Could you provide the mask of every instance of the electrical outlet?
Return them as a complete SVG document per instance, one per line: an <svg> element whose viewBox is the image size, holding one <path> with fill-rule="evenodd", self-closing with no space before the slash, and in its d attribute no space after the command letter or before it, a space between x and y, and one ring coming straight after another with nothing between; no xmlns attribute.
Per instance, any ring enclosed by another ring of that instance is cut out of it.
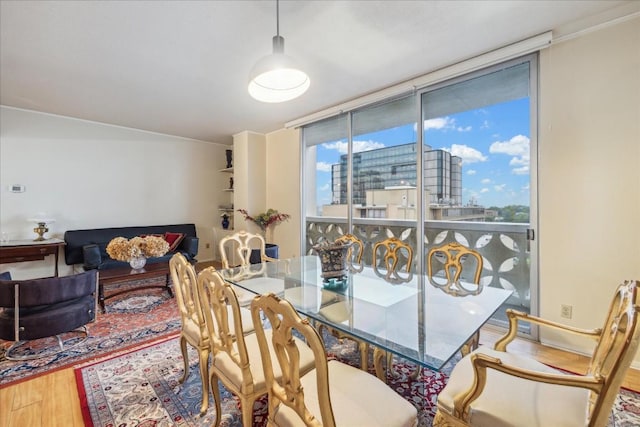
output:
<svg viewBox="0 0 640 427"><path fill-rule="evenodd" d="M561 305L561 314L560 312L561 317L569 319L573 318L572 317L572 306L570 305L563 305L565 304Z"/></svg>

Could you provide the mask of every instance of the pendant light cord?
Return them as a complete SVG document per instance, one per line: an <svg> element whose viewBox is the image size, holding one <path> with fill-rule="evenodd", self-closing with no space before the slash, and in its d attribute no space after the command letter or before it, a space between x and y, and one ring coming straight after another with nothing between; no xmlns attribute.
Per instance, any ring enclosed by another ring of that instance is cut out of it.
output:
<svg viewBox="0 0 640 427"><path fill-rule="evenodd" d="M276 24L277 34L275 35L279 36L279 0L276 0L276 20L277 26Z"/></svg>

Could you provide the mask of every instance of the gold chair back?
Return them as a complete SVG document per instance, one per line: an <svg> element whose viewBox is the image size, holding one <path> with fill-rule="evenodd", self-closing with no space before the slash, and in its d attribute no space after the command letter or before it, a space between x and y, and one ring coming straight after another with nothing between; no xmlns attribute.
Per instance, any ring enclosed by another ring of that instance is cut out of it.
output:
<svg viewBox="0 0 640 427"><path fill-rule="evenodd" d="M349 269L353 272L361 272L364 267L362 260L364 252L364 245L361 239L352 234L348 233L337 238L334 242L351 242L352 244L348 250L347 255L348 259Z"/></svg>
<svg viewBox="0 0 640 427"><path fill-rule="evenodd" d="M255 298L251 305L252 315L256 328L256 333L263 365L269 397L268 402L268 425L276 425L275 415L280 405L285 405L294 410L306 426L312 427L325 426L332 427L336 425L329 395L328 370L327 360L323 343L316 329L311 326L308 319L301 318L294 308L288 301L280 299L273 294L267 294ZM301 386L300 352L293 338L294 329L301 334L313 352L315 360L315 371L321 420L319 420L310 412L305 404L304 390ZM272 329L271 342L268 342L264 329L260 321L261 313L269 320ZM275 354L282 374L280 379L275 378L272 354Z"/></svg>
<svg viewBox="0 0 640 427"><path fill-rule="evenodd" d="M240 266L245 266L250 264L250 259L252 250L256 249L260 251L260 257L262 262L275 260L266 255L266 243L263 236L259 234L254 234L243 230L220 239L219 248L223 270L231 267L227 254L227 248L234 251L240 261Z"/></svg>
<svg viewBox="0 0 640 427"><path fill-rule="evenodd" d="M390 237L376 243L373 248L373 269L375 273L391 283L400 283L412 281L413 273L411 270L413 259L413 249L410 245L395 237Z"/></svg>
<svg viewBox="0 0 640 427"><path fill-rule="evenodd" d="M181 323L180 345L184 363L184 374L179 382L184 382L188 376L189 370L187 343L193 346L198 351L200 372L202 383L202 396L201 415L208 410L208 400L209 376L208 371L209 345L208 334L205 323L205 318L198 298L197 285L197 277L193 266L181 253L176 253L169 261L170 272L177 304L180 313Z"/></svg>
<svg viewBox="0 0 640 427"><path fill-rule="evenodd" d="M482 292L483 288L480 279L483 268L483 259L480 253L461 244L456 242L451 242L430 249L427 256L427 275L431 284L449 294L456 296L476 295ZM466 267L468 271L472 265L474 268L472 278L473 287L469 287L465 283L460 281L461 275ZM440 271L444 271L444 281L438 281L437 275ZM434 267L440 262L441 268ZM440 258L444 258L443 262Z"/></svg>

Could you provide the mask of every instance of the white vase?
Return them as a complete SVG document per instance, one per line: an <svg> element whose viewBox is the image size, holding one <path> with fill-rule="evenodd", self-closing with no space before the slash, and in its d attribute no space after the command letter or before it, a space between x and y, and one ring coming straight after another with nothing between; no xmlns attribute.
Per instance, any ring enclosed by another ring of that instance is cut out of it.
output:
<svg viewBox="0 0 640 427"><path fill-rule="evenodd" d="M133 258L129 261L131 268L136 270L138 269L142 269L146 264L146 258L143 256L138 256L140 257L135 257Z"/></svg>

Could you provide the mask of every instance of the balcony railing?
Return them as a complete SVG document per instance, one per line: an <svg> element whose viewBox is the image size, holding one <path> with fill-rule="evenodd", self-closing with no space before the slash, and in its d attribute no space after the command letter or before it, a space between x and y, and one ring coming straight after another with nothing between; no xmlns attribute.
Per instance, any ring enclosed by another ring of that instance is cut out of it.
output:
<svg viewBox="0 0 640 427"><path fill-rule="evenodd" d="M530 256L527 243L527 234L528 224L481 222L443 221L425 221L425 234L421 239L416 238L416 221L381 219L364 219L358 218L353 220L354 229L352 233L364 242L364 261L366 265L372 265L373 259L372 249L375 243L394 235L417 249L418 244L423 244L425 257L431 247L455 241L478 251L483 257L484 263L481 281L483 285L512 290L513 294L506 304L530 313ZM333 241L339 236L348 232L346 218L322 217L306 217L306 254L312 254L312 246L324 240ZM416 269L417 259L413 259L413 268Z"/></svg>

